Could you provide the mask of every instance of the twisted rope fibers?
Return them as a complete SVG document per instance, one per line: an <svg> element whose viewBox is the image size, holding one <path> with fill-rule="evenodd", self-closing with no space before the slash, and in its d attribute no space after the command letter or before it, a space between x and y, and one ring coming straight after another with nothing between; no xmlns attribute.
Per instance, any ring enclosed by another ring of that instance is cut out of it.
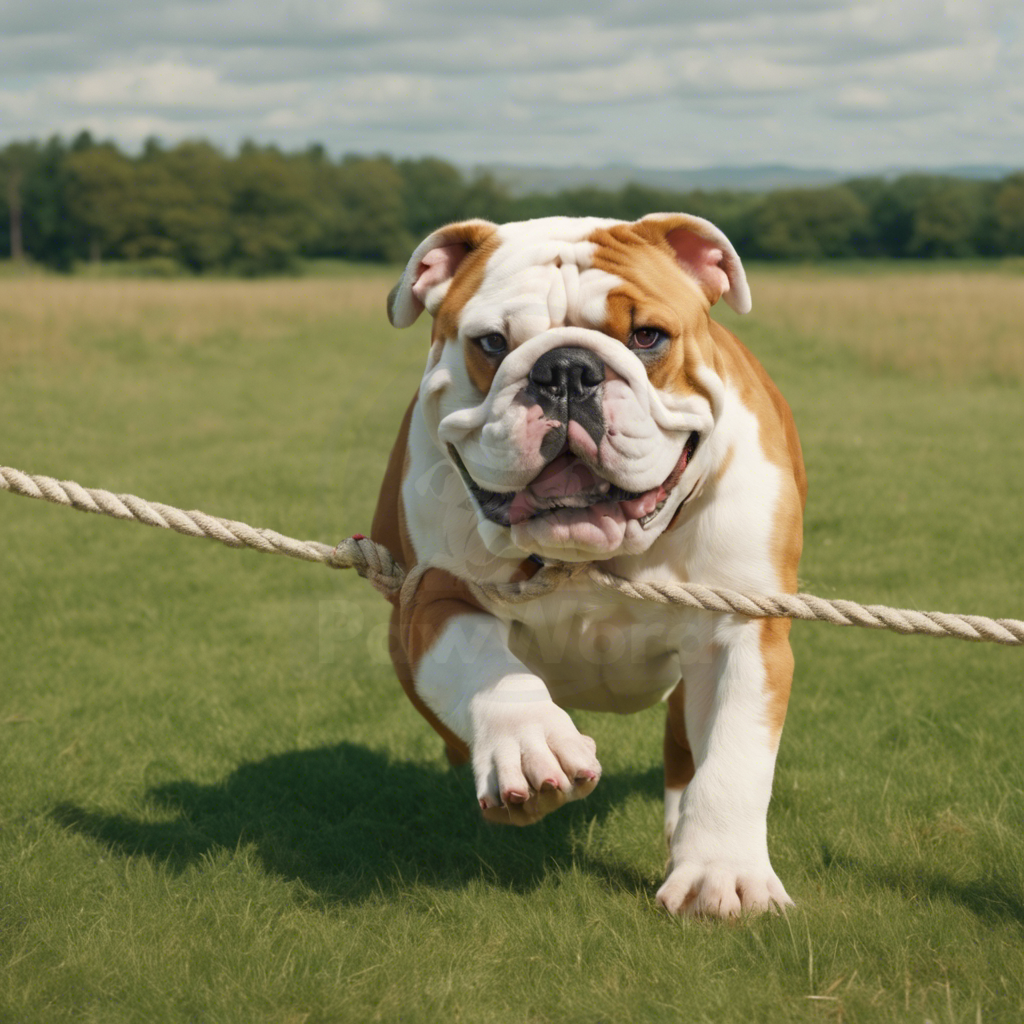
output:
<svg viewBox="0 0 1024 1024"><path fill-rule="evenodd" d="M609 573L593 563L547 563L528 580L506 583L466 580L475 595L506 605L528 601L553 591L566 582L582 577L600 588L617 592L633 599L760 618L779 617L888 630L907 635L925 635L1024 647L1024 621L866 605L847 600L830 600L807 594L750 594L694 583L634 581ZM408 575L385 547L359 534L345 539L335 547L316 541L302 541L265 529L195 511L187 511L127 494L118 494L0 466L0 490L77 509L174 531L189 536L207 538L235 548L250 548L264 553L281 554L338 569L353 568L385 596L408 602L430 564L417 565Z"/></svg>

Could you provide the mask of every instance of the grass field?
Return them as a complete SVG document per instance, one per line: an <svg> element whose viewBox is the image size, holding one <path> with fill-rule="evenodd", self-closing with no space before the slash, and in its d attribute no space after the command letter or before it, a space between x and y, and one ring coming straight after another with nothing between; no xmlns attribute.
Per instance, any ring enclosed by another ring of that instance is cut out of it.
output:
<svg viewBox="0 0 1024 1024"><path fill-rule="evenodd" d="M525 832L480 824L468 775L448 769L438 739L405 700L382 650L386 604L358 578L0 495L0 1022L326 1023L343 1021L480 1022L1022 1022L1024 1009L1024 651L807 624L794 626L797 672L768 825L774 866L799 906L786 916L733 925L670 921L652 899L661 878L661 714L578 718L596 740L606 774L594 795ZM330 541L368 527L385 457L425 356L426 325L394 333L382 314L388 274L287 281L132 281L10 277L0 281L0 463ZM1024 275L1001 271L824 270L754 271L755 314L734 325L790 398L802 433L811 484L801 585L812 592L905 606L1024 617Z"/></svg>

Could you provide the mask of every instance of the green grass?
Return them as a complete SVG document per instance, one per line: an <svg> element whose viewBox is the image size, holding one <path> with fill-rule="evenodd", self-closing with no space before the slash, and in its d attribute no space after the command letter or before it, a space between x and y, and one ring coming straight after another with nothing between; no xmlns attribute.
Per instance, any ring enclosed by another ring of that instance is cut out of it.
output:
<svg viewBox="0 0 1024 1024"><path fill-rule="evenodd" d="M176 278L187 279L197 277L188 267L171 258L163 257L151 257L134 260L122 259L98 262L78 261L73 268L74 276L89 279L136 279L141 278L172 279ZM359 262L334 258L298 258L282 271L263 275L269 277L357 278L379 276L384 268L378 263ZM251 277L238 268L229 266L209 270L198 276L209 279L232 279ZM399 268L388 268L389 272L400 273Z"/></svg>
<svg viewBox="0 0 1024 1024"><path fill-rule="evenodd" d="M105 260L101 262L79 261L73 267L71 275L86 279L176 279L190 279L198 276L172 258L151 257L134 260ZM397 275L402 271L399 267L384 268L380 263L360 262L335 258L299 258L289 270L279 275L266 276L329 278L375 277L385 273ZM19 277L49 276L57 272L30 260L14 261L0 257L0 280ZM240 277L239 271L228 268L198 275L208 279L231 279Z"/></svg>
<svg viewBox="0 0 1024 1024"><path fill-rule="evenodd" d="M798 670L768 825L774 865L799 906L787 916L731 925L670 921L653 904L662 865L659 710L627 718L580 715L581 726L596 737L606 775L592 797L523 832L480 824L469 776L446 767L439 740L404 698L382 650L386 604L359 578L0 495L0 1021L9 1022L531 1022L1020 1022L1024 1017L1024 659L1020 650L803 624L793 627ZM188 304L207 285L193 281L176 293L147 289L143 312L101 322L58 316L61 338L0 344L0 462L328 541L368 527L385 456L426 354L426 325L399 334L364 306L328 315L295 285L276 283L265 321L245 321ZM851 347L814 340L754 316L737 327L788 395L800 425L811 482L802 583L810 592L906 606L1024 617L1024 406L1020 384L955 381L873 368ZM260 286L236 285L218 303Z"/></svg>
<svg viewBox="0 0 1024 1024"><path fill-rule="evenodd" d="M952 258L908 258L900 259L887 257L865 258L857 257L799 261L754 259L743 261L747 271L758 275L771 274L789 275L795 271L829 277L836 275L847 275L875 277L902 274L938 275L961 272L976 274L1003 274L1020 277L1024 272L1024 256L1003 256L995 257L975 256Z"/></svg>

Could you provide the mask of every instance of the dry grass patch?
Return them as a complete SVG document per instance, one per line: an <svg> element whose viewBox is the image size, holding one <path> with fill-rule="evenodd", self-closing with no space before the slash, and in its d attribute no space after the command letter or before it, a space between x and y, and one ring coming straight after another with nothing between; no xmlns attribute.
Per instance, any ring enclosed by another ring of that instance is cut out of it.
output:
<svg viewBox="0 0 1024 1024"><path fill-rule="evenodd" d="M393 272L383 270L380 275L315 279L137 281L129 279L97 280L45 277L0 280L0 366L9 366L26 357L73 358L77 339L130 334L146 341L190 347L228 330L255 341L290 330L371 315L383 317L387 293L392 283Z"/></svg>
<svg viewBox="0 0 1024 1024"><path fill-rule="evenodd" d="M900 270L860 273L825 267L817 269L756 270L751 274L757 319L772 327L853 349L877 369L891 369L951 381L985 378L1024 382L1024 334L1019 311L1024 308L1024 274L963 270L916 273ZM189 347L228 332L254 342L336 321L339 329L354 318L369 317L384 323L385 300L395 272L383 268L379 274L311 279L153 281L125 279L96 280L50 277L0 279L0 366L9 366L28 356L72 359L82 339L129 335L143 342Z"/></svg>
<svg viewBox="0 0 1024 1024"><path fill-rule="evenodd" d="M1024 305L1024 273L1014 275L979 271L940 271L928 274L899 271L855 275L826 269L752 273L755 315L763 321L806 336L849 347L864 357L874 369L892 369L956 382L984 378L1024 382L1024 326L1020 315Z"/></svg>

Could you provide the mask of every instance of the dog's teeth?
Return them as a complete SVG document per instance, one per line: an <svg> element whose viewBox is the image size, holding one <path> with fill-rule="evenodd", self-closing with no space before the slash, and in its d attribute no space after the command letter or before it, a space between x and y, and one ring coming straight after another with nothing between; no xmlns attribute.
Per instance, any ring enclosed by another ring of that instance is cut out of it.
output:
<svg viewBox="0 0 1024 1024"><path fill-rule="evenodd" d="M659 502L653 511L639 520L640 525L644 529L646 529L650 523L660 512L663 508L666 502L664 499L663 501Z"/></svg>

